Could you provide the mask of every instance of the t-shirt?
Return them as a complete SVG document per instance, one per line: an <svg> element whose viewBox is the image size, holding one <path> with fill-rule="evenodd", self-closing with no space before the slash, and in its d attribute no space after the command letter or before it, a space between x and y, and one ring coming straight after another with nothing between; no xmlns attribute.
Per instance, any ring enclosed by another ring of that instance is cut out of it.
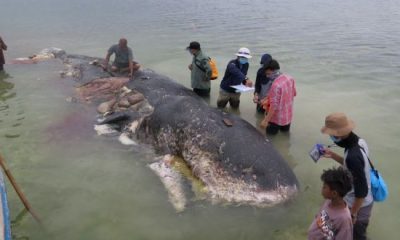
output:
<svg viewBox="0 0 400 240"><path fill-rule="evenodd" d="M115 54L115 58L114 62L116 63L120 63L125 64L123 63L128 63L133 60L133 54L131 48L128 47L127 49L121 49L118 44L115 44L110 47L108 51L109 54Z"/></svg>
<svg viewBox="0 0 400 240"><path fill-rule="evenodd" d="M344 156L344 167L350 171L352 175L353 179L353 186L352 190L348 192L344 198L346 202L350 207L353 205L355 198L364 198L361 208L369 205L373 202L373 198L371 190L370 171L371 168L368 159L369 149L368 151L368 146L364 139L358 139L358 145L355 145L349 148L346 148ZM362 149L359 148L362 147Z"/></svg>
<svg viewBox="0 0 400 240"><path fill-rule="evenodd" d="M351 216L350 211L347 206L342 209L334 209L329 206L331 200L326 200L322 206L318 214L317 214L308 231L308 240L353 240L353 229Z"/></svg>

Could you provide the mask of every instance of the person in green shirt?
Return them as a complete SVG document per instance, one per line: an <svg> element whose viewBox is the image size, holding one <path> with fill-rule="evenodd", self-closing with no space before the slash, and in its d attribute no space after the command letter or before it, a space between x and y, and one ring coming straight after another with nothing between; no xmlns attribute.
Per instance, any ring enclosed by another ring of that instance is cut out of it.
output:
<svg viewBox="0 0 400 240"><path fill-rule="evenodd" d="M209 62L209 57L204 54L201 49L199 42L193 41L189 45L186 49L193 55L192 62L188 67L191 72L191 86L196 94L200 96L206 96L206 97L210 95L211 83L210 84L211 75L212 71Z"/></svg>

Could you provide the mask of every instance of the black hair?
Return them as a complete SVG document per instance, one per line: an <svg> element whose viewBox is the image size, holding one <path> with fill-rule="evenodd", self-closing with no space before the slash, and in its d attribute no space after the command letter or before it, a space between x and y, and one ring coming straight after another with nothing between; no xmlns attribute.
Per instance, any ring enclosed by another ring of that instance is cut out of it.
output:
<svg viewBox="0 0 400 240"><path fill-rule="evenodd" d="M274 70L279 70L280 68L280 66L277 60L273 59L272 58L269 62L264 65L264 71L269 70L276 71Z"/></svg>
<svg viewBox="0 0 400 240"><path fill-rule="evenodd" d="M321 174L321 179L325 184L329 186L330 189L336 191L342 197L343 197L351 190L352 186L352 177L350 172L341 167L337 167L339 168L334 168L326 170L324 170L322 176Z"/></svg>

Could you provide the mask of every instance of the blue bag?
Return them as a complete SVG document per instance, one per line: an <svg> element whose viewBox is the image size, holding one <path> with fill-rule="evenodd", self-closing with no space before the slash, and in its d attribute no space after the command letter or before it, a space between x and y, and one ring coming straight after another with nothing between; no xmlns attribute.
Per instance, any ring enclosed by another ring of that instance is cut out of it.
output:
<svg viewBox="0 0 400 240"><path fill-rule="evenodd" d="M377 169L375 169L364 149L360 146L360 147L364 152L367 155L369 163L371 167L370 171L371 191L373 196L373 200L377 202L385 201L388 195L388 189L386 184L383 178L380 174Z"/></svg>
<svg viewBox="0 0 400 240"><path fill-rule="evenodd" d="M379 202L383 201L387 198L388 194L388 190L385 182L383 178L379 173L372 165L370 162L371 166L370 174L371 184L371 189L374 201Z"/></svg>

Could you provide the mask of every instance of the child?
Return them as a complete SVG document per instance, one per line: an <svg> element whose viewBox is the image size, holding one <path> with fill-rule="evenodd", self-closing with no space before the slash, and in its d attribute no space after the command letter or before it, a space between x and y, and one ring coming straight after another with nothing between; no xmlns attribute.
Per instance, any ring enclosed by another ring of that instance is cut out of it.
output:
<svg viewBox="0 0 400 240"><path fill-rule="evenodd" d="M311 240L353 240L353 230L351 214L346 203L343 198L351 189L352 178L349 172L340 167L327 170L325 170L321 176L323 183L321 194L326 199L311 225L308 231L308 239Z"/></svg>

